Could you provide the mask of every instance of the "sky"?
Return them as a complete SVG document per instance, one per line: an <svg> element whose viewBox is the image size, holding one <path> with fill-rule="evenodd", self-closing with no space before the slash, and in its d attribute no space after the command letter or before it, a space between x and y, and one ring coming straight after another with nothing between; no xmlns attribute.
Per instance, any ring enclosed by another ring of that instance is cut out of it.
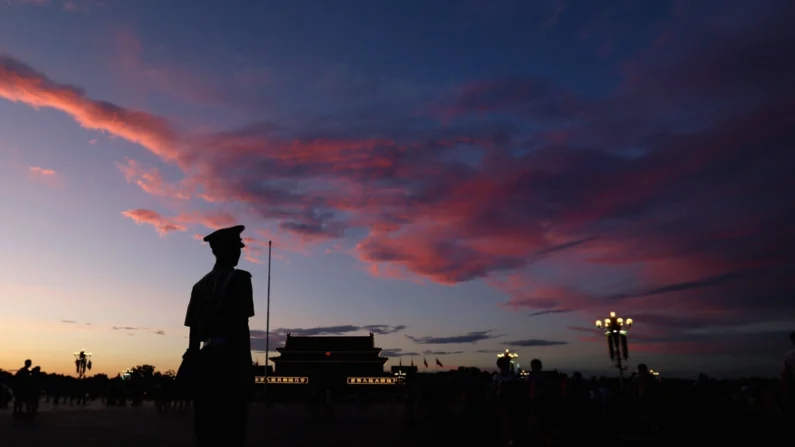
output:
<svg viewBox="0 0 795 447"><path fill-rule="evenodd" d="M176 368L188 343L184 317L192 285L213 267L213 257L201 237L221 227L244 223L247 248L239 267L253 274L256 314L250 321L254 356L264 363L269 239L272 243L271 349L293 335L375 335L390 364L440 360L447 367L495 368L496 353L508 348L518 352L520 365L538 357L548 369L607 373L611 366L605 342L593 322L613 312L636 321L630 332L630 368L642 361L663 374L693 377L700 372L724 377L777 374L795 324L795 204L790 191L795 190L795 29L791 25L795 3L783 0L747 1L383 0L212 1L208 0L0 0L0 231L6 236L0 254L0 368L15 370L27 357L48 372L72 373L74 351L92 351L95 372L111 374L145 362L164 370Z"/></svg>

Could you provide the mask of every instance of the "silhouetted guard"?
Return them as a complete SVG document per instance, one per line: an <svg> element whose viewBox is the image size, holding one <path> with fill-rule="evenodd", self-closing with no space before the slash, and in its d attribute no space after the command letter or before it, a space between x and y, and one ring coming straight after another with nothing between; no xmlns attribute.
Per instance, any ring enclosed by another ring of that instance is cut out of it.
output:
<svg viewBox="0 0 795 447"><path fill-rule="evenodd" d="M354 385L399 385L399 379L395 377L347 377L347 384Z"/></svg>
<svg viewBox="0 0 795 447"><path fill-rule="evenodd" d="M255 376L255 384L306 384L310 381L308 377L278 376Z"/></svg>

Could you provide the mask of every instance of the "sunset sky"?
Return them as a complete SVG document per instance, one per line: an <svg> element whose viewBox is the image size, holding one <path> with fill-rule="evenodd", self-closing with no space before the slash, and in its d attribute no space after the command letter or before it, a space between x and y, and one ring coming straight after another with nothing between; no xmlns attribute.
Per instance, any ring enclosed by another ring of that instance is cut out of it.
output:
<svg viewBox="0 0 795 447"><path fill-rule="evenodd" d="M189 331L182 325L192 285L212 267L213 257L200 238L219 227L245 223L248 248L239 267L253 273L257 314L251 321L253 354L264 361L268 239L273 241L271 324L273 347L292 334L375 334L391 363L439 359L447 367L470 365L494 369L496 351L515 348L521 364L540 357L547 368L602 373L610 368L605 342L592 323L613 310L637 321L630 334L631 367L642 361L664 374L694 376L700 371L717 375L776 374L795 324L795 57L795 1L339 0L251 1L175 0L0 0L0 229L4 236L0 260L0 368L16 370L27 357L46 371L72 373L74 351L84 348L94 354L95 371L111 374L144 362L163 370L178 367Z"/></svg>

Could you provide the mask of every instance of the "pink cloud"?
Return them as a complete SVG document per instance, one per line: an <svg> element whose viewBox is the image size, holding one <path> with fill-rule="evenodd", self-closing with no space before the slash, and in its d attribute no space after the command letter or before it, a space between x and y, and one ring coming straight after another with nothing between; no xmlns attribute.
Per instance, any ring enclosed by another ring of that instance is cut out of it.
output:
<svg viewBox="0 0 795 447"><path fill-rule="evenodd" d="M31 166L29 169L30 172L35 174L37 175L49 177L54 176L57 174L55 170L49 169L44 168L36 166Z"/></svg>
<svg viewBox="0 0 795 447"><path fill-rule="evenodd" d="M50 187L59 188L64 186L65 180L63 176L53 169L36 166L28 166L26 170L30 180L37 183L44 184ZM21 169L21 166L16 167Z"/></svg>
<svg viewBox="0 0 795 447"><path fill-rule="evenodd" d="M616 305L665 332L685 324L739 324L743 320L768 321L793 307L792 260L795 207L780 193L794 188L791 170L795 103L789 74L795 67L777 42L793 43L791 26L780 17L765 26L710 29L695 37L684 24L663 46L654 45L621 70L622 85L600 98L583 97L549 79L526 77L479 80L436 92L426 106L410 103L404 109L374 108L330 120L308 119L287 129L275 123L261 123L228 132L188 134L177 131L165 118L87 98L78 88L58 84L11 57L0 58L0 98L65 111L83 126L138 143L183 172L182 181L167 181L161 171L128 160L119 167L129 182L152 194L205 200L204 206L229 207L268 229L251 226L254 237L246 254L261 261L264 240L272 239L280 250L304 251L351 240L352 252L375 276L414 277L449 285L481 279L508 295L506 307L517 310L569 310L600 314ZM125 217L151 225L162 234L201 225L211 229L234 222L234 215L183 212L167 218L148 210L130 210ZM138 42L128 40L128 66L146 68ZM560 279L550 280L543 270L565 254L567 262ZM613 275L618 285L607 286L603 277ZM539 132L518 127L517 122L541 128ZM447 125L439 126L433 115L445 118ZM690 320L675 319L685 313Z"/></svg>
<svg viewBox="0 0 795 447"><path fill-rule="evenodd" d="M211 230L216 230L220 228L232 226L240 222L231 214L227 212L218 210L184 212L171 217L166 217L155 211L146 209L135 209L122 212L122 214L138 223L144 223L152 225L162 234L175 231L186 232L189 226L196 225L200 225ZM194 238L201 240L204 237L195 233Z"/></svg>
<svg viewBox="0 0 795 447"><path fill-rule="evenodd" d="M216 230L221 228L228 227L238 224L240 222L230 213L225 211L215 210L208 211L195 211L182 213L173 218L174 220L185 224L199 224L211 230Z"/></svg>
<svg viewBox="0 0 795 447"><path fill-rule="evenodd" d="M186 227L171 220L154 211L145 209L133 209L120 213L124 216L132 220L137 224L147 224L152 226L159 235L164 236L171 232L182 231L186 231Z"/></svg>
<svg viewBox="0 0 795 447"><path fill-rule="evenodd" d="M52 108L68 114L86 129L103 131L134 143L140 144L165 160L185 164L191 159L180 144L178 134L165 119L145 112L125 109L103 101L95 101L86 97L82 90L71 86L56 83L23 63L6 55L0 55L0 97L13 102L21 102L36 108Z"/></svg>
<svg viewBox="0 0 795 447"><path fill-rule="evenodd" d="M125 162L116 164L118 169L121 171L128 183L134 183L144 191L150 194L183 200L187 200L191 198L191 191L192 189L188 183L174 184L168 183L157 168L144 168L139 162L125 157Z"/></svg>

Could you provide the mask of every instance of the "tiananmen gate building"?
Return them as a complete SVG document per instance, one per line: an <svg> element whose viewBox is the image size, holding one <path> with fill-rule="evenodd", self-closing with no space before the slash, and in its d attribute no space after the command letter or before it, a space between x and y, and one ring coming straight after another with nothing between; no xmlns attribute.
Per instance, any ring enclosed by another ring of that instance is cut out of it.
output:
<svg viewBox="0 0 795 447"><path fill-rule="evenodd" d="M308 377L314 381L345 383L347 377L361 376L372 377L385 375L384 366L388 358L380 356L382 349L375 345L374 336L371 332L369 336L292 336L288 333L284 346L276 349L280 355L276 357L269 357L275 366L274 376Z"/></svg>

